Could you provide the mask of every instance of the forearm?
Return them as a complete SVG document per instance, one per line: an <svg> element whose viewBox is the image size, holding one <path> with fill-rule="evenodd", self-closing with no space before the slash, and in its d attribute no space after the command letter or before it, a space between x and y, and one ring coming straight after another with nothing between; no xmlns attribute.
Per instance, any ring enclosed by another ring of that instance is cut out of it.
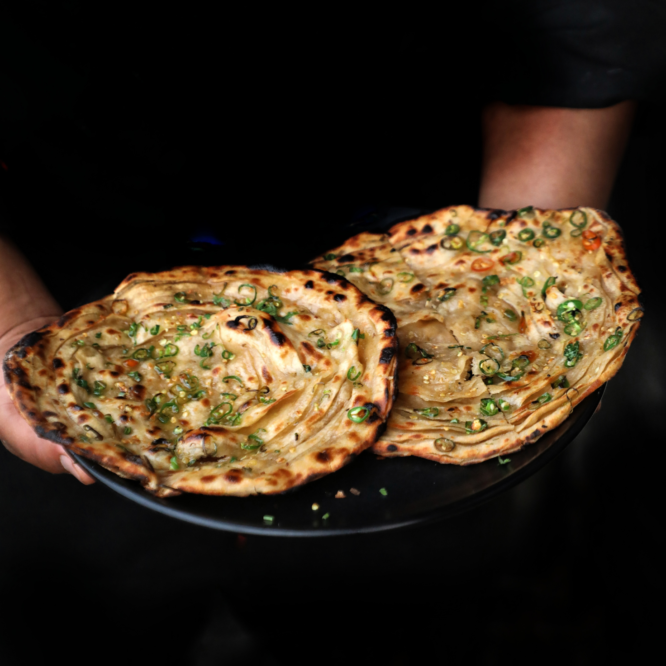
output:
<svg viewBox="0 0 666 666"><path fill-rule="evenodd" d="M529 205L545 208L559 208L579 206L606 207L630 131L636 103L626 101L608 108L596 109L570 109L549 107L511 106L497 102L486 107L483 116L483 158L479 205L483 207L514 209Z"/></svg>
<svg viewBox="0 0 666 666"><path fill-rule="evenodd" d="M35 271L17 248L9 241L0 236L0 340L11 335L15 329L31 328L35 329L60 314L62 310L46 288Z"/></svg>

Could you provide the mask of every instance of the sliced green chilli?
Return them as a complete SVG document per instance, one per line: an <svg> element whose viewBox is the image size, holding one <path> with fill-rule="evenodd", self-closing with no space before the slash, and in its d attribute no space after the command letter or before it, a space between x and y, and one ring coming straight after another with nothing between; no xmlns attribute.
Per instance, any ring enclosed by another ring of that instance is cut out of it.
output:
<svg viewBox="0 0 666 666"><path fill-rule="evenodd" d="M439 294L438 299L441 303L442 302L446 301L453 297L456 294L457 290L456 288L446 288Z"/></svg>
<svg viewBox="0 0 666 666"><path fill-rule="evenodd" d="M396 275L401 283L408 283L414 280L415 276L414 273L408 272L400 272Z"/></svg>
<svg viewBox="0 0 666 666"><path fill-rule="evenodd" d="M160 325L154 325L150 330L151 335L156 335L159 333L160 329Z"/></svg>
<svg viewBox="0 0 666 666"><path fill-rule="evenodd" d="M551 384L552 389L566 389L570 388L570 385L566 375L561 375Z"/></svg>
<svg viewBox="0 0 666 666"><path fill-rule="evenodd" d="M363 372L359 370L357 373L355 366L351 366L348 371L347 373L347 377L350 381L354 382L356 381L361 377L362 373Z"/></svg>
<svg viewBox="0 0 666 666"><path fill-rule="evenodd" d="M323 258L327 261L331 261L336 258L337 255L333 253L328 253L330 254L325 254Z"/></svg>
<svg viewBox="0 0 666 666"><path fill-rule="evenodd" d="M604 344L604 351L608 351L616 347L619 343L621 339L623 333L621 327L617 327L614 334L613 334L607 338Z"/></svg>
<svg viewBox="0 0 666 666"><path fill-rule="evenodd" d="M555 285L557 278L557 276L550 276L546 281L542 289L541 294L542 298L545 299L546 297L546 293L547 291L550 287Z"/></svg>
<svg viewBox="0 0 666 666"><path fill-rule="evenodd" d="M232 360L235 356L235 354L227 350L223 350L221 354L222 358L226 360Z"/></svg>
<svg viewBox="0 0 666 666"><path fill-rule="evenodd" d="M155 368L158 373L166 378L170 378L172 373L175 368L175 363L172 361L161 361L155 364Z"/></svg>
<svg viewBox="0 0 666 666"><path fill-rule="evenodd" d="M392 290L394 286L394 278L383 278L380 282L377 288L377 292L381 295L385 295L389 294Z"/></svg>
<svg viewBox="0 0 666 666"><path fill-rule="evenodd" d="M496 275L488 275L483 278L482 283L484 288L488 288L492 286L496 285L500 283L500 278Z"/></svg>
<svg viewBox="0 0 666 666"><path fill-rule="evenodd" d="M521 285L524 298L528 298L528 294L527 289L533 287L535 284L535 280L528 276L521 278L516 278L516 281Z"/></svg>
<svg viewBox="0 0 666 666"><path fill-rule="evenodd" d="M434 441L434 445L436 449L443 453L447 453L451 451L455 448L455 444L452 440L445 438L439 438Z"/></svg>
<svg viewBox="0 0 666 666"><path fill-rule="evenodd" d="M635 321L639 321L644 315L644 311L642 307L637 307L631 311L627 317L628 321L634 322Z"/></svg>
<svg viewBox="0 0 666 666"><path fill-rule="evenodd" d="M498 345L492 342L488 342L480 349L480 353L484 354L495 360L500 361L505 358L504 352L502 348Z"/></svg>
<svg viewBox="0 0 666 666"><path fill-rule="evenodd" d="M506 265L514 265L518 263L522 260L522 251L514 251L500 258L500 262Z"/></svg>
<svg viewBox="0 0 666 666"><path fill-rule="evenodd" d="M533 241L533 246L537 248L539 248L545 245L545 241L542 239L538 238Z"/></svg>
<svg viewBox="0 0 666 666"><path fill-rule="evenodd" d="M451 223L446 227L445 234L448 236L452 236L456 235L460 231L460 227L459 225L455 223Z"/></svg>
<svg viewBox="0 0 666 666"><path fill-rule="evenodd" d="M535 207L531 206L527 206L517 210L516 213L517 217L522 217L529 214L533 213Z"/></svg>
<svg viewBox="0 0 666 666"><path fill-rule="evenodd" d="M236 376L226 376L222 379L224 383L228 383L228 380L233 380L237 382L243 387L244 387L244 385L243 381L240 377Z"/></svg>
<svg viewBox="0 0 666 666"><path fill-rule="evenodd" d="M522 229L517 235L517 237L520 241L527 242L534 239L535 235L534 231L528 228L526 229Z"/></svg>
<svg viewBox="0 0 666 666"><path fill-rule="evenodd" d="M568 299L558 306L556 315L558 319L565 322L572 321L573 317L570 315L583 309L583 305L581 301L577 299Z"/></svg>
<svg viewBox="0 0 666 666"><path fill-rule="evenodd" d="M484 375L491 377L495 375L499 371L500 365L496 359L492 358L487 358L479 363L479 368Z"/></svg>
<svg viewBox="0 0 666 666"><path fill-rule="evenodd" d="M460 236L451 236L441 240L440 245L443 249L452 250L458 250L462 249L465 243Z"/></svg>
<svg viewBox="0 0 666 666"><path fill-rule="evenodd" d="M553 239L559 237L561 234L561 229L557 227L553 226L548 226L543 228L542 233L546 238Z"/></svg>
<svg viewBox="0 0 666 666"><path fill-rule="evenodd" d="M552 345L549 341L545 339L541 339L537 344L538 348L544 350L549 349L553 346Z"/></svg>
<svg viewBox="0 0 666 666"><path fill-rule="evenodd" d="M359 406L348 410L347 415L349 419L355 423L361 423L367 419L370 413L370 409L366 407Z"/></svg>
<svg viewBox="0 0 666 666"><path fill-rule="evenodd" d="M570 216L569 221L577 230L581 231L587 226L588 220L587 215L584 211L578 210L574 210Z"/></svg>
<svg viewBox="0 0 666 666"><path fill-rule="evenodd" d="M179 351L179 347L173 343L169 343L163 347L162 356L164 358L172 357L177 355Z"/></svg>
<svg viewBox="0 0 666 666"><path fill-rule="evenodd" d="M577 321L572 321L565 326L564 329L565 334L570 335L568 336L574 337L580 334L584 327Z"/></svg>
<svg viewBox="0 0 666 666"><path fill-rule="evenodd" d="M507 412L511 410L511 404L505 400L500 398L498 402L499 407L502 412Z"/></svg>
<svg viewBox="0 0 666 666"><path fill-rule="evenodd" d="M175 300L180 303L188 303L189 301L186 296L186 292L177 292L174 296L174 300Z"/></svg>
<svg viewBox="0 0 666 666"><path fill-rule="evenodd" d="M490 243L496 247L501 245L506 236L506 231L503 229L494 231L489 235Z"/></svg>
<svg viewBox="0 0 666 666"><path fill-rule="evenodd" d="M232 413L233 407L231 403L227 402L222 402L212 409L206 422L206 425L216 425L220 423L223 419Z"/></svg>
<svg viewBox="0 0 666 666"><path fill-rule="evenodd" d="M491 248L485 249L482 248L483 245L490 242L490 238L488 234L477 230L472 230L468 235L466 243L469 250L479 253L486 253L491 251Z"/></svg>

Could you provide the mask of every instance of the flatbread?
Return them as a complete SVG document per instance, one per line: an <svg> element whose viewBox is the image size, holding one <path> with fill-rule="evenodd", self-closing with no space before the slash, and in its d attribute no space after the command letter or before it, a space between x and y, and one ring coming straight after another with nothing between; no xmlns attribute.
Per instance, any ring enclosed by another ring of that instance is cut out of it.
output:
<svg viewBox="0 0 666 666"><path fill-rule="evenodd" d="M316 267L343 275L370 297L396 313L400 343L399 394L385 433L373 450L385 456L416 455L444 463L469 464L512 452L534 441L566 419L573 407L617 372L636 333L643 313L637 298L640 291L628 267L618 225L603 212L591 208L544 210L529 207L515 212L456 206L395 225L388 234L360 234L311 262Z"/></svg>
<svg viewBox="0 0 666 666"><path fill-rule="evenodd" d="M61 444L124 477L137 479L150 491L162 497L185 492L219 495L244 495L281 492L337 470L375 442L383 430L394 399L397 343L395 318L388 309L372 302L344 278L314 270L281 273L238 267L185 267L162 273L130 275L110 296L67 313L56 322L23 338L6 356L4 367L8 388L19 410L39 436Z"/></svg>

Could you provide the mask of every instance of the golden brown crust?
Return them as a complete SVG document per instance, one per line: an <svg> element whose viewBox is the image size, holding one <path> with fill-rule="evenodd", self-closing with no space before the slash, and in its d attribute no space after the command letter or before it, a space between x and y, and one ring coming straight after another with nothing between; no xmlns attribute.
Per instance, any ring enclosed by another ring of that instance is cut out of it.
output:
<svg viewBox="0 0 666 666"><path fill-rule="evenodd" d="M136 273L127 277L110 296L67 313L56 322L24 337L6 356L4 366L8 389L19 411L40 436L63 445L126 478L138 479L149 491L163 497L184 492L224 495L243 495L282 492L339 469L376 441L384 428L395 394L397 340L395 319L389 310L371 301L344 278L316 270L281 273L230 266L202 268L186 266L156 274ZM360 424L348 419L347 412L357 406L366 418ZM245 303L256 289L253 306L264 302L262 311ZM353 383L346 376L361 374ZM312 337L312 329L325 331Z"/></svg>
<svg viewBox="0 0 666 666"><path fill-rule="evenodd" d="M554 211L530 208L509 212L456 205L393 226L387 234L361 234L312 262L317 268L342 271L358 288L381 301L396 314L401 345L399 395L384 435L372 450L386 456L416 455L445 463L468 464L516 451L561 423L578 403L617 372L637 331L642 311L638 299L639 289L628 265L620 227L602 211L586 208ZM575 314L581 328L567 327L558 314L558 307L563 301L581 299L591 306ZM491 355L497 357L497 376L487 380L480 369L482 360L494 370ZM568 346L578 344L582 355L569 367L565 353ZM512 369L511 363L527 363L524 374ZM483 409L502 405L505 410L489 415ZM519 375L515 380L499 381L500 373ZM615 334L620 343L604 347ZM487 283L483 277L492 275L495 282Z"/></svg>

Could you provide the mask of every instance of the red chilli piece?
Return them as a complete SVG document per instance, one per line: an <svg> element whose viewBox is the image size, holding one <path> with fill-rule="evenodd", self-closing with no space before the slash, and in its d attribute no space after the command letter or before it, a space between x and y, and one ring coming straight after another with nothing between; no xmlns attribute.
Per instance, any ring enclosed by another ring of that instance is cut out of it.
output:
<svg viewBox="0 0 666 666"><path fill-rule="evenodd" d="M494 265L494 261L485 257L474 259L471 265L472 270L479 272L483 272L491 269Z"/></svg>

